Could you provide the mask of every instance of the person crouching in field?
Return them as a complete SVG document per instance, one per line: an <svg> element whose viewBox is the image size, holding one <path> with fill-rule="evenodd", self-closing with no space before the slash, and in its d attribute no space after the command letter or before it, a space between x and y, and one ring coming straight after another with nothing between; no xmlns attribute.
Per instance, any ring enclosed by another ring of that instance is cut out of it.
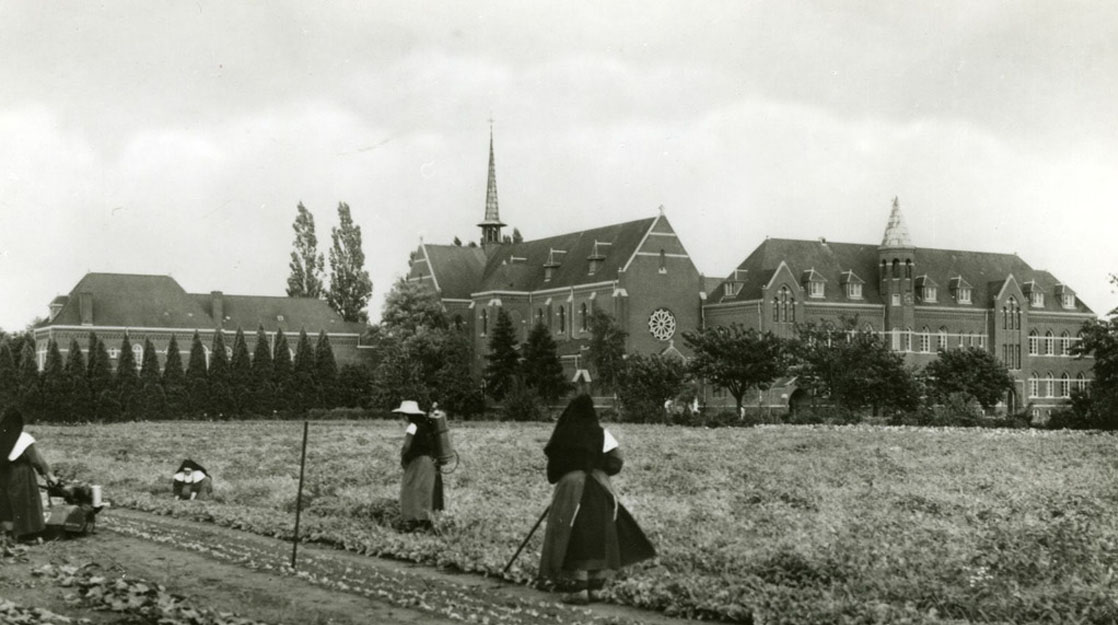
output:
<svg viewBox="0 0 1118 625"><path fill-rule="evenodd" d="M0 527L5 535L16 539L27 538L45 530L45 522L37 475L45 476L49 485L58 482L45 459L39 454L34 437L23 431L24 425L22 415L16 408L8 408L0 420Z"/></svg>
<svg viewBox="0 0 1118 625"><path fill-rule="evenodd" d="M555 487L549 512L540 562L540 577L573 586L574 591L561 598L566 603L587 604L619 567L655 557L655 550L627 510L620 504L608 476L619 474L623 463L618 444L612 435L601 427L591 398L584 394L572 400L561 415L544 450L547 457L547 478Z"/></svg>
<svg viewBox="0 0 1118 625"><path fill-rule="evenodd" d="M393 412L403 415L408 422L401 451L401 464L404 470L401 487L400 510L405 531L432 529L432 511L444 509L444 495L442 478L437 457L437 434L434 422L420 409L416 401L406 400Z"/></svg>
<svg viewBox="0 0 1118 625"><path fill-rule="evenodd" d="M209 499L212 494L212 479L208 472L202 466L190 459L185 459L180 465L173 477L173 494L176 499L183 500L202 500Z"/></svg>

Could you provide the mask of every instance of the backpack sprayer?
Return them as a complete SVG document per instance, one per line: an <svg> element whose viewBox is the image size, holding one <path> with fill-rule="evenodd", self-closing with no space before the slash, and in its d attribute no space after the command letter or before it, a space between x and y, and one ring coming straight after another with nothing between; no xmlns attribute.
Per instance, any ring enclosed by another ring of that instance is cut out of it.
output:
<svg viewBox="0 0 1118 625"><path fill-rule="evenodd" d="M446 412L438 409L438 403L433 401L431 411L428 416L434 424L435 434L436 460L440 466L445 466L454 460L454 468L448 471L439 470L444 473L451 473L458 468L459 456L452 446Z"/></svg>
<svg viewBox="0 0 1118 625"><path fill-rule="evenodd" d="M48 498L48 510L44 512L47 531L57 534L65 532L80 535L89 534L95 531L96 516L108 503L102 501L101 485L91 485L84 482L74 481L65 483L58 481L39 487L46 491ZM65 503L56 505L54 500L60 499Z"/></svg>

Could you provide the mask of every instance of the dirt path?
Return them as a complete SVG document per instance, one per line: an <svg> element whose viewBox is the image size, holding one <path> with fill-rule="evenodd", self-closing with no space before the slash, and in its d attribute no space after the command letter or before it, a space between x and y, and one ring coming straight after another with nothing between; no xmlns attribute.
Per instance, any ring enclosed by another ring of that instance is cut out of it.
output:
<svg viewBox="0 0 1118 625"><path fill-rule="evenodd" d="M74 589L31 573L47 563L79 566L95 562L106 577L126 575L159 584L201 606L274 624L334 623L341 624L387 623L394 624L472 622L493 624L566 623L648 623L663 625L684 623L661 614L606 604L594 604L588 609L559 604L555 595L474 575L449 573L408 563L369 557L314 545L300 545L297 570L290 569L291 543L208 524L114 508L102 515L96 535L29 547L22 558L5 558L0 565L0 596L25 606L38 607L77 619L88 618L94 623L118 622L112 613L96 612L74 601Z"/></svg>

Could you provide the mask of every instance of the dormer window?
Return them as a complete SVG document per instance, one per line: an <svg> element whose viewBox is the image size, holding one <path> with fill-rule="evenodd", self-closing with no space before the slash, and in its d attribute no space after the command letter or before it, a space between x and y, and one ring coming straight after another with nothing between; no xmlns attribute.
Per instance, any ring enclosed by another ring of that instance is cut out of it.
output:
<svg viewBox="0 0 1118 625"><path fill-rule="evenodd" d="M937 288L934 286L924 286L922 297L925 302L937 302Z"/></svg>
<svg viewBox="0 0 1118 625"><path fill-rule="evenodd" d="M605 253L612 243L595 240L591 254L587 257L588 265L588 275L595 275L601 267L605 259Z"/></svg>
<svg viewBox="0 0 1118 625"><path fill-rule="evenodd" d="M961 304L968 304L972 303L972 288L961 288L957 290L956 295L957 302Z"/></svg>
<svg viewBox="0 0 1118 625"><path fill-rule="evenodd" d="M727 282L723 284L724 288L724 297L730 297L734 295L734 284L731 282Z"/></svg>
<svg viewBox="0 0 1118 625"><path fill-rule="evenodd" d="M807 291L810 298L823 298L825 295L825 280L822 275L812 268L803 273L801 280Z"/></svg>
<svg viewBox="0 0 1118 625"><path fill-rule="evenodd" d="M547 282L552 280L554 274L554 270L560 267L563 256L566 254L566 250L561 250L552 248L549 252L548 258L544 265L544 281Z"/></svg>
<svg viewBox="0 0 1118 625"><path fill-rule="evenodd" d="M925 274L917 278L915 282L915 288L922 301L928 303L933 303L937 301L938 293L938 284Z"/></svg>
<svg viewBox="0 0 1118 625"><path fill-rule="evenodd" d="M1033 291L1030 295L1030 302L1033 307L1044 307L1045 300L1044 299L1044 293L1039 291Z"/></svg>
<svg viewBox="0 0 1118 625"><path fill-rule="evenodd" d="M1072 293L1064 293L1061 297L1061 301L1062 305L1065 309L1075 309L1075 295Z"/></svg>
<svg viewBox="0 0 1118 625"><path fill-rule="evenodd" d="M864 281L851 270L842 273L840 281L844 288L846 297L853 300L859 300L863 299L863 287Z"/></svg>
<svg viewBox="0 0 1118 625"><path fill-rule="evenodd" d="M949 287L957 303L962 304L972 304L972 286L960 275L950 279Z"/></svg>

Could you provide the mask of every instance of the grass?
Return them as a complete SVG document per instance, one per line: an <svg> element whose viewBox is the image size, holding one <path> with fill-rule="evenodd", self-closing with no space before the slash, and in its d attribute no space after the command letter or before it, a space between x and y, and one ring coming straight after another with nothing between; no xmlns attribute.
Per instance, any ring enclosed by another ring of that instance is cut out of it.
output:
<svg viewBox="0 0 1118 625"><path fill-rule="evenodd" d="M1009 430L796 426L714 430L611 423L627 461L615 482L622 500L659 549L659 559L627 569L609 589L614 601L695 617L793 623L956 622L1118 623L1118 436L1083 433ZM448 509L440 520L440 536L402 534L392 529L400 480L399 451L403 427L393 421L311 423L301 535L358 551L497 575L550 498L542 449L551 429L544 423L452 423L453 437L463 462L446 479ZM119 505L208 520L269 535L290 536L298 481L301 422L161 422L96 426L31 428L56 471L103 484L106 498ZM215 474L215 499L211 502L172 502L169 477L184 457L192 457ZM508 574L510 579L526 582L535 576L540 538L538 534Z"/></svg>

